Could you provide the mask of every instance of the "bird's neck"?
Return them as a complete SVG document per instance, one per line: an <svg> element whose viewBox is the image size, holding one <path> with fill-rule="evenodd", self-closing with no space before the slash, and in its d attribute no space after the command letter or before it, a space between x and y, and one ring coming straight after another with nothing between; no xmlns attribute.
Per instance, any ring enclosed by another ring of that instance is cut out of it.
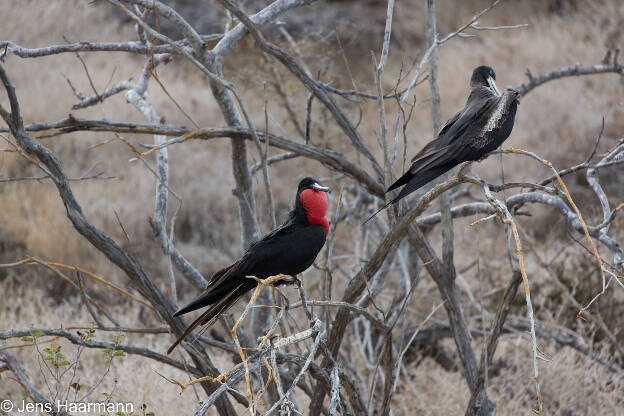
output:
<svg viewBox="0 0 624 416"><path fill-rule="evenodd" d="M471 88L471 91L467 101L469 102L473 101L477 99L481 99L489 97L494 96L494 94L491 89L485 86L481 85L476 85Z"/></svg>
<svg viewBox="0 0 624 416"><path fill-rule="evenodd" d="M294 221L298 222L302 224L319 225L323 226L327 235L329 232L329 221L325 215L320 215L318 216L309 214L302 206L300 209L296 209L290 213L290 217Z"/></svg>
<svg viewBox="0 0 624 416"><path fill-rule="evenodd" d="M309 223L315 225L321 225L325 229L326 237L329 232L329 223L328 219L324 216L317 216L319 217L308 215L307 218Z"/></svg>

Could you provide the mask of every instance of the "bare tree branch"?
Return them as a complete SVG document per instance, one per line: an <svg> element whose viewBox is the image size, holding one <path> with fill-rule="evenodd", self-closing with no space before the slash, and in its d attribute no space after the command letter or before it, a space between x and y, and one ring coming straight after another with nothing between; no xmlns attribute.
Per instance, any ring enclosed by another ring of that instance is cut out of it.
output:
<svg viewBox="0 0 624 416"><path fill-rule="evenodd" d="M179 137L166 142L162 146L180 143L190 139L206 139L235 136L249 140L253 140L251 133L247 128L214 128L194 129L184 126L159 125L121 122L112 122L105 120L92 120L77 118L71 116L66 119L51 123L34 123L25 127L26 131L43 131L53 129L58 130L64 133L75 131L114 131L120 133L156 134ZM338 171L346 173L364 186L369 192L380 197L384 196L383 187L356 164L350 161L342 154L334 151L290 140L270 133L269 138L271 146L292 152L304 157L314 159ZM256 131L256 134L261 142L264 142L265 131ZM160 146L149 149L155 152Z"/></svg>
<svg viewBox="0 0 624 416"><path fill-rule="evenodd" d="M53 329L37 328L37 331L47 336L52 336L65 338L73 344L98 349L113 348L117 350L123 351L129 354L142 356L168 365L179 369L183 371L188 371L199 378L204 374L198 369L182 362L173 359L166 355L160 354L148 349L106 341L88 340L65 329ZM5 340L12 338L19 338L32 335L31 330L9 330L11 331L0 332L0 339Z"/></svg>
<svg viewBox="0 0 624 416"><path fill-rule="evenodd" d="M565 77L597 74L604 73L615 73L624 76L624 65L618 63L615 57L609 62L591 66L585 66L578 64L571 66L557 69L547 73L535 76L527 68L527 74L529 81L513 88L516 90L523 96L527 94L535 88L549 81Z"/></svg>
<svg viewBox="0 0 624 416"><path fill-rule="evenodd" d="M152 303L159 314L170 326L177 335L181 335L185 327L181 319L171 317L174 311L173 307L166 299L150 278L145 273L141 266L127 253L122 249L106 234L92 225L83 214L82 209L76 200L62 168L56 156L47 148L33 140L24 129L19 105L15 90L2 65L0 65L0 78L8 95L11 108L10 115L0 105L0 114L10 128L13 135L22 149L27 153L39 159L48 169L66 209L68 217L77 231L84 237L97 249L107 256L109 260L123 270L130 279L135 282L140 293ZM203 362L193 355L193 359L203 372L213 374L217 372L207 356ZM217 404L220 414L233 414L233 409L232 405L226 397ZM214 383L205 383L205 388L209 392L215 389Z"/></svg>

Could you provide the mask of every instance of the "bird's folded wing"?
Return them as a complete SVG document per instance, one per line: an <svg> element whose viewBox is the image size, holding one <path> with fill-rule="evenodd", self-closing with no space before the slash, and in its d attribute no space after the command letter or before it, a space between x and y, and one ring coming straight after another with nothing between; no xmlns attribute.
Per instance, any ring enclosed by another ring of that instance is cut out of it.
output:
<svg viewBox="0 0 624 416"><path fill-rule="evenodd" d="M489 96L480 96L473 100L469 100L465 108L458 118L440 138L441 145L451 145L457 143L469 144L470 142L481 135L483 129L487 124L491 114L496 110L502 98L501 96L487 95Z"/></svg>
<svg viewBox="0 0 624 416"><path fill-rule="evenodd" d="M437 139L440 144L445 143L449 144L425 151L427 147L414 159L409 171L415 176L424 172L451 164L456 164L463 161L476 159L474 145L483 134L490 119L496 111L503 112L508 109L499 107L511 100L507 96L493 96L483 97L468 103L466 108L458 116L457 120L441 131L441 136Z"/></svg>
<svg viewBox="0 0 624 416"><path fill-rule="evenodd" d="M270 240L283 234L287 234L291 232L292 226L294 224L295 216L294 211L289 214L289 215L285 221L263 237L262 239L253 243L250 247L250 249L255 245L261 243L265 243Z"/></svg>
<svg viewBox="0 0 624 416"><path fill-rule="evenodd" d="M412 164L428 158L442 148L452 145L457 142L464 140L471 135L478 135L480 130L487 122L485 115L495 109L500 99L501 98L493 95L480 96L473 100L469 100L464 108L456 113L448 120L440 131L435 139L425 145L421 151L412 158Z"/></svg>
<svg viewBox="0 0 624 416"><path fill-rule="evenodd" d="M282 237L291 233L293 229L293 222L290 215L285 222L266 235L260 240L251 245L240 260L231 265L220 270L212 276L206 288L208 290L216 288L233 275L244 273L253 268L253 264L259 261L263 261L265 256L261 255L263 251L262 247L266 247L271 242L278 240Z"/></svg>
<svg viewBox="0 0 624 416"><path fill-rule="evenodd" d="M448 144L443 142L442 139L446 137L445 135L446 133L460 117L463 111L463 110L454 114L446 123L435 138L426 144L410 161L413 162L431 152L444 146Z"/></svg>
<svg viewBox="0 0 624 416"><path fill-rule="evenodd" d="M466 109L464 108L453 115L445 124L438 134L436 140L440 145L436 147L440 147L445 146L449 144L448 139L447 133L460 118ZM425 147L424 151L427 146Z"/></svg>
<svg viewBox="0 0 624 416"><path fill-rule="evenodd" d="M438 149L434 149L423 155L412 163L410 171L413 175L418 175L431 170L449 165L457 164L464 160L469 152L466 146L458 142L445 146Z"/></svg>

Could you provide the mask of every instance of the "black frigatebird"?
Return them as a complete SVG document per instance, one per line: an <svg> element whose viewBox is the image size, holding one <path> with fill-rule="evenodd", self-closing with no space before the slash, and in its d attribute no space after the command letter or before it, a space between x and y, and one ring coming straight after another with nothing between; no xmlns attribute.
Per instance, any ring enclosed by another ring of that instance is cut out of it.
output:
<svg viewBox="0 0 624 416"><path fill-rule="evenodd" d="M510 89L501 94L495 84L496 75L493 69L487 66L480 66L474 69L470 81L471 92L464 108L452 116L440 131L435 139L430 142L413 158L410 169L389 187L386 193L405 185L397 196L388 204L395 203L414 191L463 162L481 160L489 153L496 149L505 141L512 131L516 110L519 103L517 91Z"/></svg>
<svg viewBox="0 0 624 416"><path fill-rule="evenodd" d="M328 205L327 193L331 189L320 185L316 179L307 177L299 182L294 208L289 214L287 220L281 225L250 246L240 260L216 272L210 279L204 293L173 314L177 316L210 305L208 309L200 315L168 349L168 354L187 336L198 326L206 324L211 325L244 294L257 286L257 281L247 276L263 279L281 274L294 276L309 268L324 245L329 228L329 222L325 215ZM280 280L277 285L287 283Z"/></svg>

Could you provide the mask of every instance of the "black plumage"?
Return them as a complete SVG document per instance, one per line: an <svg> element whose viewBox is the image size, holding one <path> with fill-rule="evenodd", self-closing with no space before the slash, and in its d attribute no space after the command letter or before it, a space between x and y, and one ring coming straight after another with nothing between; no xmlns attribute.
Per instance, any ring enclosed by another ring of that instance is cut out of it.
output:
<svg viewBox="0 0 624 416"><path fill-rule="evenodd" d="M229 308L244 294L257 286L257 282L247 275L262 279L281 274L294 276L302 272L312 265L317 255L324 245L329 228L329 223L325 215L327 207L327 193L330 189L320 185L314 178L307 177L299 183L294 208L284 223L250 246L240 260L214 274L210 279L204 293L173 314L177 316L207 306L211 306L193 322L168 350L168 354L187 336L198 326L206 324L210 325L224 312ZM281 281L276 284L282 284L286 281Z"/></svg>
<svg viewBox="0 0 624 416"><path fill-rule="evenodd" d="M480 160L501 145L511 133L518 104L519 92L509 89L500 95L494 81L496 77L494 71L489 66L480 66L473 70L470 82L471 91L465 107L451 117L440 131L435 139L430 142L413 158L410 169L389 187L387 193L404 185L400 192L390 203L395 203L414 191L463 162Z"/></svg>

